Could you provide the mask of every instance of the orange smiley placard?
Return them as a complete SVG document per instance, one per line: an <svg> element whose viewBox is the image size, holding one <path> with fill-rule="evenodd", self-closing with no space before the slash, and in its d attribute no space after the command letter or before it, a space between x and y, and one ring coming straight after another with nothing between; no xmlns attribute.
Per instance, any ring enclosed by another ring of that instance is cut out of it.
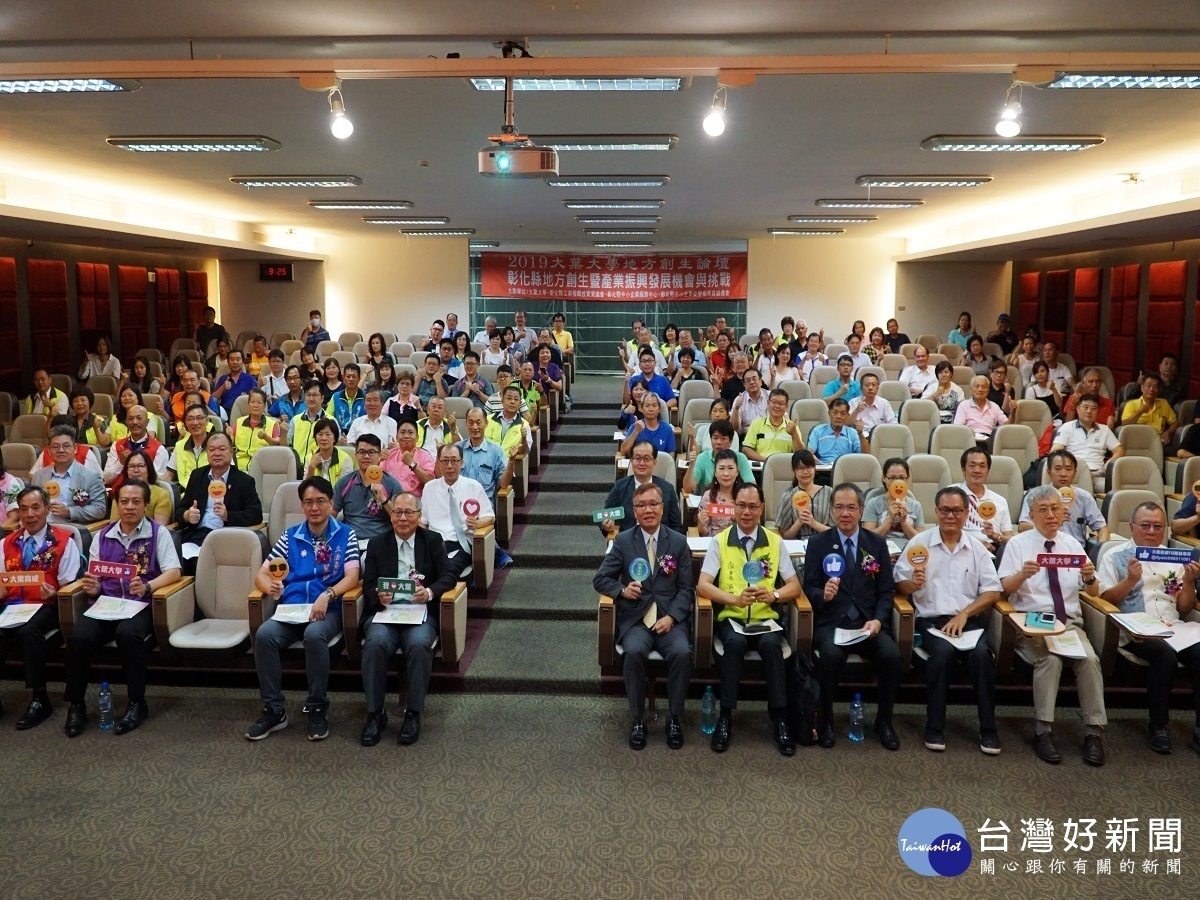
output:
<svg viewBox="0 0 1200 900"><path fill-rule="evenodd" d="M985 520L990 520L995 517L997 510L995 503L986 499L978 504L978 514Z"/></svg>
<svg viewBox="0 0 1200 900"><path fill-rule="evenodd" d="M926 548L919 545L910 545L906 551L906 557L911 564L916 568L921 568L928 562L928 552Z"/></svg>
<svg viewBox="0 0 1200 900"><path fill-rule="evenodd" d="M223 481L217 480L212 480L208 487L208 493L211 498L215 500L220 500L226 495L227 489L226 485Z"/></svg>
<svg viewBox="0 0 1200 900"><path fill-rule="evenodd" d="M801 512L809 508L811 504L811 496L805 491L799 489L793 497L792 502L794 509Z"/></svg>
<svg viewBox="0 0 1200 900"><path fill-rule="evenodd" d="M905 500L908 492L908 486L906 482L902 480L891 481L888 487L889 494L893 499L901 501Z"/></svg>
<svg viewBox="0 0 1200 900"><path fill-rule="evenodd" d="M49 479L44 486L46 493L52 500L58 498L61 492L61 484L55 480Z"/></svg>
<svg viewBox="0 0 1200 900"><path fill-rule="evenodd" d="M1061 498L1064 505L1069 506L1073 503L1076 497L1076 493L1073 487L1069 485L1067 485L1058 489Z"/></svg>
<svg viewBox="0 0 1200 900"><path fill-rule="evenodd" d="M372 465L367 467L363 474L363 479L366 484L371 485L380 483L382 481L383 471L379 465Z"/></svg>
<svg viewBox="0 0 1200 900"><path fill-rule="evenodd" d="M1200 500L1200 479L1193 484L1192 491L1195 496ZM46 487L49 488L49 482Z"/></svg>
<svg viewBox="0 0 1200 900"><path fill-rule="evenodd" d="M274 559L269 561L267 566L269 576L276 581L281 581L285 579L289 570L289 566L286 559Z"/></svg>

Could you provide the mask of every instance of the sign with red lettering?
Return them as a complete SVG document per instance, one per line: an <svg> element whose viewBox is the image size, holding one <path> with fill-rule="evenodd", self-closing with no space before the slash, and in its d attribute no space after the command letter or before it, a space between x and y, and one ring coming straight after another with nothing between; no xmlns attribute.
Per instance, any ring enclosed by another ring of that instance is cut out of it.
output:
<svg viewBox="0 0 1200 900"><path fill-rule="evenodd" d="M135 565L129 564L91 560L88 565L88 574L98 578L115 578L129 580L137 576L137 569Z"/></svg>
<svg viewBox="0 0 1200 900"><path fill-rule="evenodd" d="M0 572L0 586L7 588L41 586L44 580L44 572L39 570L23 571Z"/></svg>
<svg viewBox="0 0 1200 900"><path fill-rule="evenodd" d="M710 254L660 254L629 256L561 253L495 253L482 253L482 295L491 298L515 298L531 300L628 301L743 300L747 295L747 257L746 253Z"/></svg>
<svg viewBox="0 0 1200 900"><path fill-rule="evenodd" d="M1046 553L1037 555L1036 560L1037 564L1042 567L1055 569L1060 568L1081 568L1087 560L1086 556L1079 554L1060 554Z"/></svg>
<svg viewBox="0 0 1200 900"><path fill-rule="evenodd" d="M734 518L735 514L735 509L732 504L708 503L707 515L711 518Z"/></svg>

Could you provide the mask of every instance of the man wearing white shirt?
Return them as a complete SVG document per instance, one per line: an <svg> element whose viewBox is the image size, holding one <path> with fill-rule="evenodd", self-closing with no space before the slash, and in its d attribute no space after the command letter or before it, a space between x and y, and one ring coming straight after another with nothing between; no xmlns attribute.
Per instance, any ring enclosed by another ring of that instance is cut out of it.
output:
<svg viewBox="0 0 1200 900"><path fill-rule="evenodd" d="M744 390L735 398L731 411L731 419L740 436L744 438L751 423L767 415L769 395L762 390L762 377L756 369L747 369L743 376Z"/></svg>
<svg viewBox="0 0 1200 900"><path fill-rule="evenodd" d="M489 343L491 332L497 328L497 319L493 316L487 316L485 319L485 324L484 328L477 332L473 339L473 342L485 345Z"/></svg>
<svg viewBox="0 0 1200 900"><path fill-rule="evenodd" d="M981 616L1002 597L1000 580L990 556L978 541L964 539L963 528L968 508L968 497L960 488L950 487L940 490L934 499L938 527L915 535L893 567L897 592L910 595L916 611L915 633L923 636L923 647L928 656L926 667L927 699L926 749L943 751L950 664L959 653L965 658L978 708L980 725L980 750L991 756L1001 752L995 716L995 670L984 633L988 623ZM958 638L966 632L979 632L979 639L972 649L959 650L932 631Z"/></svg>
<svg viewBox="0 0 1200 900"><path fill-rule="evenodd" d="M24 414L33 414L44 415L49 418L55 415L66 415L68 411L68 397L66 393L53 387L52 380L48 372L43 368L37 368L33 374L33 392L21 403L20 412Z"/></svg>
<svg viewBox="0 0 1200 900"><path fill-rule="evenodd" d="M1048 368L1048 380L1055 382L1058 386L1061 394L1065 397L1074 389L1075 380L1069 368L1059 362L1059 350L1057 344L1053 341L1046 341L1042 348L1042 358Z"/></svg>
<svg viewBox="0 0 1200 900"><path fill-rule="evenodd" d="M955 486L962 488L967 495L969 508L963 530L965 534L982 542L992 553L996 553L1002 544L1012 539L1014 535L1010 511L1004 497L986 487L986 479L991 467L991 454L981 446L965 450L960 459L960 464L965 481ZM985 504L992 504L994 511Z"/></svg>
<svg viewBox="0 0 1200 900"><path fill-rule="evenodd" d="M684 329L680 331L678 336L679 342L679 346L672 356L670 363L671 370L673 371L679 366L678 357L679 351L685 348L689 348L693 350L694 354L694 365L705 367L707 369L706 355L694 342L692 334L689 330Z"/></svg>
<svg viewBox="0 0 1200 900"><path fill-rule="evenodd" d="M828 357L821 352L822 342L819 334L813 333L807 336L806 347L806 352L796 359L795 364L799 370L803 380L809 381L814 369L820 366L831 365Z"/></svg>
<svg viewBox="0 0 1200 900"><path fill-rule="evenodd" d="M454 416L447 416L445 402L442 397L435 397L429 401L427 408L427 418L418 422L418 445L436 458L439 448L449 441L457 441L459 437Z"/></svg>
<svg viewBox="0 0 1200 900"><path fill-rule="evenodd" d="M483 486L475 480L461 476L462 450L457 444L443 445L439 451L438 460L444 475L425 484L422 496L422 524L439 533L446 544L448 570L456 580L472 564L472 543L475 529L495 523L494 509Z"/></svg>
<svg viewBox="0 0 1200 900"><path fill-rule="evenodd" d="M104 483L108 485L119 485L124 464L130 453L135 450L144 450L151 458L158 477L164 477L171 453L148 431L149 413L144 406L134 406L127 411L126 422L128 429L128 436L115 442L110 449L103 474Z"/></svg>
<svg viewBox="0 0 1200 900"><path fill-rule="evenodd" d="M1074 671L1079 702L1086 729L1082 754L1085 762L1096 767L1105 764L1101 730L1107 721L1104 699L1104 687L1099 661L1085 630L1078 593L1081 587L1092 591L1096 582L1095 569L1077 540L1060 531L1061 497L1052 486L1042 486L1029 491L1028 502L1035 529L1017 535L1009 542L998 568L1003 591L1010 596L1013 607L1020 612L1050 613L1082 647L1083 659L1068 659ZM1033 667L1033 689L1036 719L1033 746L1036 755L1046 763L1057 764L1062 758L1051 736L1064 657L1050 651L1045 637L1020 634L1016 642L1016 652ZM1076 567L1046 565L1045 557L1080 557L1083 565Z"/></svg>
<svg viewBox="0 0 1200 900"><path fill-rule="evenodd" d="M1067 450L1078 460L1088 467L1095 482L1099 483L1103 477L1107 459L1123 456L1124 449L1108 426L1097 422L1100 403L1097 394L1086 394L1078 400L1075 419L1063 424L1054 436L1052 450Z"/></svg>
<svg viewBox="0 0 1200 900"><path fill-rule="evenodd" d="M891 403L878 395L879 379L874 373L865 373L860 380L862 395L850 401L848 423L857 430L860 426L864 436L868 438L878 424L897 422Z"/></svg>
<svg viewBox="0 0 1200 900"><path fill-rule="evenodd" d="M922 345L918 345L914 352L914 364L905 367L901 372L898 380L906 386L913 398L920 398L929 386L936 383L936 375L934 371L929 365L929 350Z"/></svg>
<svg viewBox="0 0 1200 900"><path fill-rule="evenodd" d="M383 415L383 403L381 390L375 388L366 390L364 402L366 415L355 418L345 436L344 442L349 445L355 445L359 436L365 433L375 434L380 440L382 447L387 448L394 442L398 423L390 416Z"/></svg>
<svg viewBox="0 0 1200 900"><path fill-rule="evenodd" d="M1088 543L1088 530L1093 531L1096 544L1102 545L1111 538L1106 519L1101 513L1092 493L1075 487L1074 483L1077 470L1077 461L1069 451L1056 449L1046 457L1046 469L1049 475L1049 483L1059 491L1064 501L1064 519L1061 528L1084 545ZM1024 499L1018 522L1018 531L1025 531L1034 527L1029 512L1028 498ZM1069 485L1071 489L1069 493L1064 492Z"/></svg>
<svg viewBox="0 0 1200 900"><path fill-rule="evenodd" d="M1120 606L1121 613L1146 613L1168 626L1175 625L1196 608L1196 580L1200 572L1200 564L1194 561L1186 565L1137 560L1136 553L1139 548L1165 548L1167 520L1164 510L1155 503L1143 503L1135 508L1131 517L1132 542L1108 553L1101 562L1098 578L1101 599ZM1148 664L1146 683L1149 718L1149 748L1160 754L1170 753L1169 700L1178 665L1187 671L1193 687L1192 701L1196 716L1190 746L1200 753L1200 644L1194 644L1178 650L1167 641L1155 639L1132 640L1126 631L1120 630L1120 644Z"/></svg>
<svg viewBox="0 0 1200 900"><path fill-rule="evenodd" d="M851 334L846 341L848 351L847 355L851 358L853 363L852 374L856 376L859 370L864 366L869 366L874 365L870 359L866 354L861 352L862 337L856 334Z"/></svg>

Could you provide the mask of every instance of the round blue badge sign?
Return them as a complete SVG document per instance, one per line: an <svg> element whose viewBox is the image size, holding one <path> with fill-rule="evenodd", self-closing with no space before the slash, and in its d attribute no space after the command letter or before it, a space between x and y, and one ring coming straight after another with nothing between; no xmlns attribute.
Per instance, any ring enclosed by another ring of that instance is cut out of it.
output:
<svg viewBox="0 0 1200 900"><path fill-rule="evenodd" d="M845 561L842 556L832 553L826 556L823 560L823 570L828 577L832 578L839 577L843 574L845 567Z"/></svg>
<svg viewBox="0 0 1200 900"><path fill-rule="evenodd" d="M742 571L742 577L747 583L752 584L762 580L765 576L765 567L761 561L753 560L749 560L744 565Z"/></svg>
<svg viewBox="0 0 1200 900"><path fill-rule="evenodd" d="M641 582L649 578L651 574L651 567L649 561L644 558L636 558L630 564L628 570L629 577L635 581Z"/></svg>

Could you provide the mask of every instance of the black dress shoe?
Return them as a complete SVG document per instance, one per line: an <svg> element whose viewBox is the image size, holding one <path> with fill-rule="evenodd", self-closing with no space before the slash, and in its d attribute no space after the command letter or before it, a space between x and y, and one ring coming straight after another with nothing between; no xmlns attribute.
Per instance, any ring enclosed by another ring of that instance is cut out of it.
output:
<svg viewBox="0 0 1200 900"><path fill-rule="evenodd" d="M1165 727L1161 728L1157 728L1152 724L1148 727L1149 735L1149 745L1150 749L1157 753L1165 755L1171 753L1172 744L1169 730Z"/></svg>
<svg viewBox="0 0 1200 900"><path fill-rule="evenodd" d="M788 757L793 756L795 752L795 744L790 734L786 720L782 717L774 721L774 736L777 747L781 755Z"/></svg>
<svg viewBox="0 0 1200 900"><path fill-rule="evenodd" d="M900 747L900 741L891 723L875 726L875 731L880 740L882 746L889 751L897 751Z"/></svg>
<svg viewBox="0 0 1200 900"><path fill-rule="evenodd" d="M1033 747L1034 751L1039 758L1045 762L1052 764L1057 764L1061 762L1062 758L1053 740L1052 732L1045 732L1035 735L1033 742Z"/></svg>
<svg viewBox="0 0 1200 900"><path fill-rule="evenodd" d="M88 719L85 704L71 704L68 711L65 726L65 732L67 736L72 738L77 736L83 732L87 725Z"/></svg>
<svg viewBox="0 0 1200 900"><path fill-rule="evenodd" d="M728 749L731 738L731 719L724 717L719 718L712 736L711 743L711 747L714 752L722 753Z"/></svg>
<svg viewBox="0 0 1200 900"><path fill-rule="evenodd" d="M666 732L667 744L670 749L675 750L679 749L683 746L684 740L682 726L677 716L670 716L667 721L666 728Z"/></svg>
<svg viewBox="0 0 1200 900"><path fill-rule="evenodd" d="M130 702L124 715L115 723L114 730L115 734L120 735L133 731L142 725L148 718L148 706L145 700Z"/></svg>
<svg viewBox="0 0 1200 900"><path fill-rule="evenodd" d="M360 744L365 747L376 746L380 741L387 724L387 716L384 710L377 713L368 713L367 721L360 735Z"/></svg>
<svg viewBox="0 0 1200 900"><path fill-rule="evenodd" d="M406 709L404 713L404 719L398 737L398 744L407 745L413 744L418 740L420 732L420 714Z"/></svg>
<svg viewBox="0 0 1200 900"><path fill-rule="evenodd" d="M826 749L834 747L836 740L834 729L832 723L825 723L818 726L818 745Z"/></svg>
<svg viewBox="0 0 1200 900"><path fill-rule="evenodd" d="M633 721L628 740L629 747L635 751L639 751L645 748L647 744L647 732L645 720L640 718Z"/></svg>
<svg viewBox="0 0 1200 900"><path fill-rule="evenodd" d="M1105 755L1102 742L1102 737L1098 734L1086 734L1083 742L1082 753L1083 760L1090 765L1097 767L1103 766L1105 762Z"/></svg>
<svg viewBox="0 0 1200 900"><path fill-rule="evenodd" d="M53 708L49 702L34 698L31 702L25 713L16 723L16 730L26 730L35 727L43 722L53 714Z"/></svg>

